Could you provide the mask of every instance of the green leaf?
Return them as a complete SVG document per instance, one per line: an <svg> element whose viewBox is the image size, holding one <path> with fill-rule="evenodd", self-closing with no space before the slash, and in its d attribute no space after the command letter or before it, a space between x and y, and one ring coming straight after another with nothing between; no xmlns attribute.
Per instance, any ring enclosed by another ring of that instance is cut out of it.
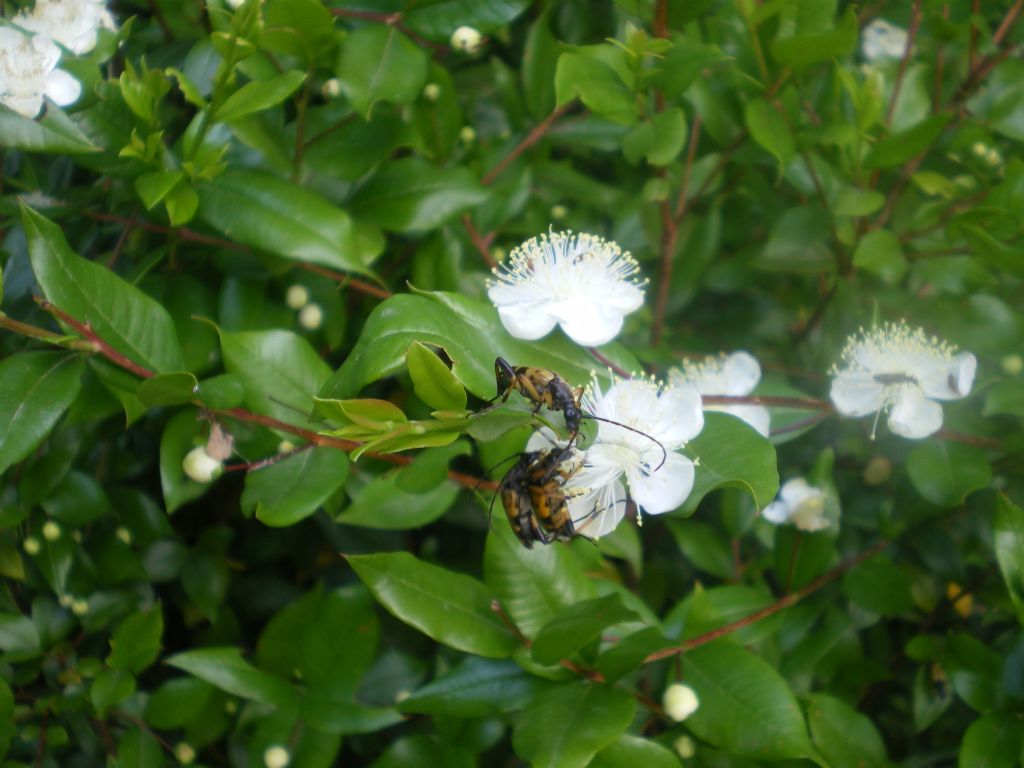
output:
<svg viewBox="0 0 1024 768"><path fill-rule="evenodd" d="M663 166L673 161L683 148L686 137L685 115L679 107L671 107L656 114L648 120L641 121L628 132L623 140L623 154L629 162L634 163L644 156L651 165Z"/></svg>
<svg viewBox="0 0 1024 768"><path fill-rule="evenodd" d="M614 593L605 596L579 602L560 612L544 625L534 639L531 651L533 658L540 664L553 665L583 647L607 628L623 622L639 620L639 616L622 605L621 597Z"/></svg>
<svg viewBox="0 0 1024 768"><path fill-rule="evenodd" d="M995 507L994 542L996 558L1016 610L1019 622L1024 626L1024 511L1003 494L996 495Z"/></svg>
<svg viewBox="0 0 1024 768"><path fill-rule="evenodd" d="M368 120L375 102L385 101L397 104L408 104L419 96L426 82L429 60L427 53L393 25L374 24L364 26L350 33L342 43L336 69L343 91L355 110Z"/></svg>
<svg viewBox="0 0 1024 768"><path fill-rule="evenodd" d="M182 670L222 690L245 699L255 701L285 711L293 709L299 703L299 694L283 680L256 668L242 658L238 649L233 647L214 647L198 649L177 654L167 659L165 663Z"/></svg>
<svg viewBox="0 0 1024 768"><path fill-rule="evenodd" d="M660 629L655 627L646 627L624 637L601 653L596 662L597 668L605 678L607 682L612 683L630 673L643 664L644 660L651 654L662 649L676 645L676 641L668 639Z"/></svg>
<svg viewBox="0 0 1024 768"><path fill-rule="evenodd" d="M87 323L98 336L117 350L155 373L181 370L183 366L177 336L172 319L163 306L103 266L83 259L70 249L59 227L27 207L23 207L22 216L33 270L46 298L59 308L80 322Z"/></svg>
<svg viewBox="0 0 1024 768"><path fill-rule="evenodd" d="M531 4L526 0L430 0L410 7L402 12L402 22L413 31L432 40L447 42L455 29L462 25L468 25L485 34L496 32L520 15Z"/></svg>
<svg viewBox="0 0 1024 768"><path fill-rule="evenodd" d="M748 102L745 108L745 123L754 141L778 160L780 173L790 161L795 153L795 143L790 129L783 116L764 99L759 98Z"/></svg>
<svg viewBox="0 0 1024 768"><path fill-rule="evenodd" d="M306 80L306 73L291 69L274 78L249 82L230 95L215 112L215 119L222 122L228 122L274 106L289 97Z"/></svg>
<svg viewBox="0 0 1024 768"><path fill-rule="evenodd" d="M738 418L724 413L704 412L705 425L701 432L687 447L687 453L699 459L693 489L681 508L685 514L692 513L706 494L721 487L738 487L750 493L758 509L762 509L773 500L778 491L779 481L775 449L769 440Z"/></svg>
<svg viewBox="0 0 1024 768"><path fill-rule="evenodd" d="M807 718L813 741L831 768L862 768L866 766L882 766L888 764L885 747L876 727L870 719L839 699L823 694L812 694L808 696Z"/></svg>
<svg viewBox="0 0 1024 768"><path fill-rule="evenodd" d="M186 178L185 173L180 171L161 170L140 175L135 180L135 189L141 200L149 211L161 202L171 191L176 186Z"/></svg>
<svg viewBox="0 0 1024 768"><path fill-rule="evenodd" d="M778 64L798 70L813 64L832 59L846 56L852 52L857 42L859 30L857 14L849 8L835 29L774 40L771 46L772 53Z"/></svg>
<svg viewBox="0 0 1024 768"><path fill-rule="evenodd" d="M140 402L148 408L169 405L177 405L190 402L197 397L196 391L199 385L195 376L187 372L178 372L158 375L141 381L135 393Z"/></svg>
<svg viewBox="0 0 1024 768"><path fill-rule="evenodd" d="M497 519L498 512L492 520L484 555L485 582L496 592L503 610L526 637L532 638L554 617L577 602L594 596L595 590L581 563L567 546L536 547L530 551L524 548L514 536L506 519Z"/></svg>
<svg viewBox="0 0 1024 768"><path fill-rule="evenodd" d="M996 237L981 227L964 224L959 224L957 228L964 236L970 244L972 253L980 261L992 268L1004 271L1019 277L1024 276L1024 250L1021 246L1007 243L1002 239Z"/></svg>
<svg viewBox="0 0 1024 768"><path fill-rule="evenodd" d="M855 603L872 612L883 614L898 614L913 610L915 605L911 592L911 579L885 555L879 554L863 562L844 576L842 584L844 593Z"/></svg>
<svg viewBox="0 0 1024 768"><path fill-rule="evenodd" d="M600 751L589 764L590 768L636 768L641 765L645 768L678 768L681 764L675 752L654 741L623 733L617 741Z"/></svg>
<svg viewBox="0 0 1024 768"><path fill-rule="evenodd" d="M907 458L906 465L912 483L919 493L932 504L944 507L952 507L958 505L973 491L987 487L992 480L992 470L984 452L978 448L949 441L931 440L922 443L913 449Z"/></svg>
<svg viewBox="0 0 1024 768"><path fill-rule="evenodd" d="M331 374L330 369L305 338L289 331L269 330L270 331L221 332L221 345L225 368L242 379L246 393L246 404L254 411L288 423L309 428L313 405L313 398Z"/></svg>
<svg viewBox="0 0 1024 768"><path fill-rule="evenodd" d="M1024 381L1016 380L1008 380L994 383L987 391L984 406L982 410L982 415L987 416L1006 414L1024 417Z"/></svg>
<svg viewBox="0 0 1024 768"><path fill-rule="evenodd" d="M706 71L721 63L734 61L733 57L724 54L718 46L677 40L672 48L662 57L656 60L658 71L652 79L652 83L662 91L667 99L675 98L687 90L692 83Z"/></svg>
<svg viewBox="0 0 1024 768"><path fill-rule="evenodd" d="M40 639L38 630L32 620L27 616L15 614L0 613L0 650L19 657L30 658L38 653L40 649Z"/></svg>
<svg viewBox="0 0 1024 768"><path fill-rule="evenodd" d="M131 696L136 690L136 681L134 675L124 669L103 669L94 679L90 687L90 697L98 715L104 718L110 708Z"/></svg>
<svg viewBox="0 0 1024 768"><path fill-rule="evenodd" d="M181 677L166 681L150 695L145 705L144 714L146 722L155 728L165 730L180 728L194 719L203 709L214 690L213 686L201 680L190 677Z"/></svg>
<svg viewBox="0 0 1024 768"><path fill-rule="evenodd" d="M518 664L509 660L492 660L469 656L447 673L417 690L398 704L400 712L448 716L462 718L475 718L504 714L522 709L539 693L549 687L549 683L526 673Z"/></svg>
<svg viewBox="0 0 1024 768"><path fill-rule="evenodd" d="M6 755L11 738L15 734L14 717L14 697L9 685L5 680L0 679L0 759Z"/></svg>
<svg viewBox="0 0 1024 768"><path fill-rule="evenodd" d="M951 118L951 113L944 112L927 118L911 128L891 135L880 141L871 149L865 158L864 165L870 169L888 168L901 165L927 150L940 135Z"/></svg>
<svg viewBox="0 0 1024 768"><path fill-rule="evenodd" d="M111 651L107 659L108 665L114 669L122 669L137 674L151 665L159 655L163 630L163 616L159 604L146 611L136 612L122 622L110 639Z"/></svg>
<svg viewBox="0 0 1024 768"><path fill-rule="evenodd" d="M312 514L345 483L348 472L348 459L342 451L328 447L316 447L299 452L269 466L247 473L240 505L246 515L255 514L257 519L270 527L283 527L293 525Z"/></svg>
<svg viewBox="0 0 1024 768"><path fill-rule="evenodd" d="M700 702L699 708L687 721L687 727L698 737L733 754L759 760L781 760L791 758L807 758L822 764L808 736L803 716L795 697L779 674L766 662L741 647L715 642L682 655L682 679L695 690Z"/></svg>
<svg viewBox="0 0 1024 768"><path fill-rule="evenodd" d="M466 167L440 168L419 158L408 157L385 164L359 189L350 201L350 209L355 216L393 232L421 232L439 227L465 211L481 204L488 198L489 191L479 183L473 173Z"/></svg>
<svg viewBox="0 0 1024 768"><path fill-rule="evenodd" d="M885 197L882 193L875 190L847 187L840 190L832 207L833 214L837 216L863 217L874 213L884 205Z"/></svg>
<svg viewBox="0 0 1024 768"><path fill-rule="evenodd" d="M863 237L854 251L853 262L855 267L875 275L887 283L897 284L907 270L907 264L902 252L900 241L895 234L888 230L873 230Z"/></svg>
<svg viewBox="0 0 1024 768"><path fill-rule="evenodd" d="M458 495L459 489L454 483L446 482L424 491L406 492L399 487L400 473L391 473L373 479L359 492L355 499L336 519L337 523L387 530L409 530L418 528L436 520L448 510Z"/></svg>
<svg viewBox="0 0 1024 768"><path fill-rule="evenodd" d="M725 536L712 525L692 519L686 521L668 520L668 526L681 552L694 568L724 579L734 578L736 566L730 546Z"/></svg>
<svg viewBox="0 0 1024 768"><path fill-rule="evenodd" d="M406 356L406 362L416 395L426 404L436 410L460 411L465 409L467 400L465 389L439 355L418 341L409 346Z"/></svg>
<svg viewBox="0 0 1024 768"><path fill-rule="evenodd" d="M509 656L519 645L517 638L502 622L491 606L493 597L489 589L476 580L421 561L406 552L370 555L350 555L345 558L381 604L396 617L420 630L438 642L478 655L497 658Z"/></svg>
<svg viewBox="0 0 1024 768"><path fill-rule="evenodd" d="M977 719L968 728L961 743L958 761L959 768L1014 768L1020 765L1022 742L1021 722L1019 716L1005 712L991 712Z"/></svg>
<svg viewBox="0 0 1024 768"><path fill-rule="evenodd" d="M0 146L30 152L41 152L63 154L77 154L99 152L101 148L97 146L68 118L66 114L52 103L48 103L43 117L39 120L27 118L5 107L0 108Z"/></svg>
<svg viewBox="0 0 1024 768"><path fill-rule="evenodd" d="M383 249L383 242L377 234L367 238L358 231L347 213L316 193L270 174L256 171L231 169L213 180L199 185L199 215L212 227L233 240L288 259L361 274L371 274L367 264Z"/></svg>
<svg viewBox="0 0 1024 768"><path fill-rule="evenodd" d="M0 474L29 455L46 437L79 393L83 368L81 359L76 356L60 352L24 352L11 355L0 361Z"/></svg>
<svg viewBox="0 0 1024 768"><path fill-rule="evenodd" d="M583 682L574 682L555 687L537 696L513 729L512 741L516 754L536 768L570 768L587 766L596 753L618 740L632 720L635 707L634 699L625 691L611 687Z"/></svg>
<svg viewBox="0 0 1024 768"><path fill-rule="evenodd" d="M169 515L186 503L204 494L210 486L190 479L184 473L183 462L187 454L200 443L196 442L200 432L200 425L191 411L181 411L173 416L164 428L160 439L159 458L161 485L165 506Z"/></svg>
<svg viewBox="0 0 1024 768"><path fill-rule="evenodd" d="M133 728L125 732L118 745L117 762L119 768L158 768L164 764L164 757L161 745L149 729Z"/></svg>
<svg viewBox="0 0 1024 768"><path fill-rule="evenodd" d="M557 105L561 106L578 97L589 110L616 123L631 125L637 121L638 100L613 67L598 57L570 50L560 56L556 67L555 82Z"/></svg>

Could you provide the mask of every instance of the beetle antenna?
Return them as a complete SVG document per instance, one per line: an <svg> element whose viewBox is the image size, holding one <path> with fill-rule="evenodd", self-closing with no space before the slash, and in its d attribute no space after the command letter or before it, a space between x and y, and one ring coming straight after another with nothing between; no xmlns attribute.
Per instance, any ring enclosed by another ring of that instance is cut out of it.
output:
<svg viewBox="0 0 1024 768"><path fill-rule="evenodd" d="M658 465L652 472L657 472L665 463L667 459L667 452L663 444L651 435L642 431L624 424L620 422L590 414L583 414L580 418L597 420L611 424L643 436L655 443L661 449L662 457Z"/></svg>

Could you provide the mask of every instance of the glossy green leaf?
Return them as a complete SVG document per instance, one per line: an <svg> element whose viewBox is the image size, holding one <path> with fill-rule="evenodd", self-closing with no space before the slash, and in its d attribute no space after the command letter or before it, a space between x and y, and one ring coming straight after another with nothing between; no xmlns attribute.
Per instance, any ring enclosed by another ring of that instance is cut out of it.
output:
<svg viewBox="0 0 1024 768"><path fill-rule="evenodd" d="M215 119L225 122L235 120L255 112L267 109L283 101L301 86L306 77L306 73L295 70L290 70L268 80L253 81L246 84L230 95L215 112Z"/></svg>
<svg viewBox="0 0 1024 768"><path fill-rule="evenodd" d="M40 649L40 639L38 629L28 616L4 613L0 613L0 649L6 653L29 658L37 654Z"/></svg>
<svg viewBox="0 0 1024 768"><path fill-rule="evenodd" d="M795 69L801 69L809 65L848 55L855 47L859 34L858 15L851 9L846 12L835 29L794 36L775 40L771 46L772 55L781 65Z"/></svg>
<svg viewBox="0 0 1024 768"><path fill-rule="evenodd" d="M663 166L671 162L679 155L685 143L686 135L685 115L679 107L673 107L657 113L648 120L642 121L632 128L623 141L623 153L627 160L635 163L645 156L650 165Z"/></svg>
<svg viewBox="0 0 1024 768"><path fill-rule="evenodd" d="M183 404L196 399L196 391L199 382L193 374L185 372L178 372L158 375L141 381L135 393L140 402L148 408L158 406Z"/></svg>
<svg viewBox="0 0 1024 768"><path fill-rule="evenodd" d="M980 717L969 726L962 740L958 760L958 768L1013 768L1020 765L1022 742L1024 737L1019 716L1006 712L993 712Z"/></svg>
<svg viewBox="0 0 1024 768"><path fill-rule="evenodd" d="M198 185L200 217L215 229L237 242L292 260L312 263L348 272L371 274L368 265L384 246L379 238L362 236L347 213L316 193L270 174L248 170L229 170L212 181Z"/></svg>
<svg viewBox="0 0 1024 768"><path fill-rule="evenodd" d="M620 623L639 620L637 614L623 606L621 599L616 593L579 602L558 613L540 629L533 641L531 652L534 659L541 664L552 665L569 656L584 646L606 629Z"/></svg>
<svg viewBox="0 0 1024 768"><path fill-rule="evenodd" d="M384 101L405 105L418 97L426 81L429 60L426 52L393 25L366 25L350 33L343 41L336 69L344 93L356 110L368 121L375 102Z"/></svg>
<svg viewBox="0 0 1024 768"><path fill-rule="evenodd" d="M0 362L0 460L0 474L30 454L46 437L79 393L83 368L81 359L74 355L60 352L24 352L8 356Z"/></svg>
<svg viewBox="0 0 1024 768"><path fill-rule="evenodd" d="M0 758L6 755L11 738L14 734L15 730L14 721L14 697L9 685L5 680L0 680Z"/></svg>
<svg viewBox="0 0 1024 768"><path fill-rule="evenodd" d="M808 697L807 718L813 742L832 768L861 768L865 766L882 766L887 764L885 746L877 729L870 719L839 699L823 694L813 694Z"/></svg>
<svg viewBox="0 0 1024 768"><path fill-rule="evenodd" d="M454 483L446 482L426 491L407 492L398 487L399 476L396 472L375 478L359 491L353 502L335 518L338 523L386 530L413 530L434 521L448 510L458 495L459 489Z"/></svg>
<svg viewBox="0 0 1024 768"><path fill-rule="evenodd" d="M517 638L502 622L492 608L493 594L479 581L424 562L405 552L370 555L349 555L346 559L381 604L392 614L443 644L482 656L501 658L510 655L519 644Z"/></svg>
<svg viewBox="0 0 1024 768"><path fill-rule="evenodd" d="M961 503L971 492L988 486L992 478L992 470L984 452L972 446L949 441L928 440L915 447L906 459L907 471L914 486L923 497L933 504L945 507L951 507Z"/></svg>
<svg viewBox="0 0 1024 768"><path fill-rule="evenodd" d="M80 322L87 323L99 337L135 362L155 372L169 372L183 369L181 353L172 319L163 306L101 265L81 258L70 249L60 228L26 206L22 216L34 273L47 299L59 308Z"/></svg>
<svg viewBox="0 0 1024 768"><path fill-rule="evenodd" d="M363 185L351 199L350 209L354 216L393 232L417 232L435 228L446 223L463 212L484 202L490 194L467 168L439 168L421 159L409 157L386 164Z"/></svg>
<svg viewBox="0 0 1024 768"><path fill-rule="evenodd" d="M617 741L601 750L589 764L590 768L635 768L640 765L646 768L678 768L682 765L675 752L655 741L624 733Z"/></svg>
<svg viewBox="0 0 1024 768"><path fill-rule="evenodd" d="M215 689L207 682L191 677L178 677L165 682L155 689L145 704L144 716L147 723L158 729L172 729L182 727L200 713Z"/></svg>
<svg viewBox="0 0 1024 768"><path fill-rule="evenodd" d="M103 669L93 680L89 688L90 696L93 705L100 717L104 717L110 708L128 698L136 691L136 679L127 669Z"/></svg>
<svg viewBox="0 0 1024 768"><path fill-rule="evenodd" d="M550 684L525 672L518 664L507 660L496 660L468 657L446 674L418 689L398 704L400 712L468 718L483 717L511 712L524 708L536 695L547 688Z"/></svg>
<svg viewBox="0 0 1024 768"><path fill-rule="evenodd" d="M659 72L653 77L653 83L665 94L666 98L673 98L683 93L705 71L716 71L716 65L733 61L733 57L727 55L716 45L703 44L679 39L669 51L656 61Z"/></svg>
<svg viewBox="0 0 1024 768"><path fill-rule="evenodd" d="M748 102L745 108L745 120L747 128L757 144L774 156L778 162L780 169L784 169L795 153L794 139L784 117L765 100L759 98Z"/></svg>
<svg viewBox="0 0 1024 768"><path fill-rule="evenodd" d="M148 610L134 613L120 624L110 639L111 652L106 660L111 669L122 669L137 674L151 665L159 655L163 631L163 616L160 606L156 605Z"/></svg>
<svg viewBox="0 0 1024 768"><path fill-rule="evenodd" d="M161 170L140 175L135 180L135 189L146 208L150 210L167 197L171 190L186 178L183 171L171 171Z"/></svg>
<svg viewBox="0 0 1024 768"><path fill-rule="evenodd" d="M651 653L676 645L677 641L667 638L658 627L646 627L624 637L601 653L596 662L597 668L610 684L638 668Z"/></svg>
<svg viewBox="0 0 1024 768"><path fill-rule="evenodd" d="M426 3L419 3L403 12L403 23L419 34L434 40L447 42L454 30L461 25L468 25L485 34L496 31L516 18L529 6L528 0L432 0Z"/></svg>
<svg viewBox="0 0 1024 768"><path fill-rule="evenodd" d="M0 109L0 146L22 151L67 154L95 153L100 150L65 113L53 104L49 103L43 116L39 119L30 119L6 108Z"/></svg>
<svg viewBox="0 0 1024 768"><path fill-rule="evenodd" d="M832 208L833 215L840 216L860 217L869 215L877 211L884 205L885 196L876 190L862 189L850 187L840 191Z"/></svg>
<svg viewBox="0 0 1024 768"><path fill-rule="evenodd" d="M283 527L293 525L312 514L345 483L348 472L348 459L344 452L328 447L315 447L295 454L268 466L248 473L240 503L242 511L248 515L254 514L257 519L270 527Z"/></svg>
<svg viewBox="0 0 1024 768"><path fill-rule="evenodd" d="M1014 380L1008 380L993 384L987 391L984 406L982 410L983 415L988 416L1002 414L1006 414L1024 417L1024 381Z"/></svg>
<svg viewBox="0 0 1024 768"><path fill-rule="evenodd" d="M1017 612L1018 620L1024 625L1024 511L1002 493L996 496L995 507L994 542L996 558Z"/></svg>
<svg viewBox="0 0 1024 768"><path fill-rule="evenodd" d="M214 647L197 649L177 654L167 659L165 663L182 670L222 690L237 696L286 711L296 707L300 695L284 681L253 666L243 658L236 647Z"/></svg>
<svg viewBox="0 0 1024 768"><path fill-rule="evenodd" d="M537 696L517 723L513 731L513 746L518 756L538 768L573 768L587 766L596 753L618 740L632 720L635 707L634 699L625 690L583 682L574 682L555 687Z"/></svg>
<svg viewBox="0 0 1024 768"><path fill-rule="evenodd" d="M887 230L872 230L858 243L853 256L853 263L855 267L875 275L887 283L894 284L900 280L907 270L907 264L902 252L901 244L895 234Z"/></svg>
<svg viewBox="0 0 1024 768"><path fill-rule="evenodd" d="M416 395L431 408L438 410L460 411L466 408L466 394L465 389L439 355L421 343L415 342L409 348L406 354L406 362Z"/></svg>
<svg viewBox="0 0 1024 768"><path fill-rule="evenodd" d="M951 117L950 113L940 113L926 119L909 129L896 133L881 140L871 149L864 161L866 168L888 168L900 165L910 160L931 146L945 128Z"/></svg>
<svg viewBox="0 0 1024 768"><path fill-rule="evenodd" d="M168 514L172 513L184 504L204 494L210 485L196 482L184 475L183 462L187 454L202 442L197 442L200 436L201 425L197 421L193 412L183 411L176 414L165 426L160 439L159 454L160 476L164 502Z"/></svg>
<svg viewBox="0 0 1024 768"><path fill-rule="evenodd" d="M159 768L165 764L163 749L156 737L149 729L131 728L125 732L118 745L117 759L119 768Z"/></svg>
<svg viewBox="0 0 1024 768"><path fill-rule="evenodd" d="M562 54L558 60L555 77L557 104L561 106L578 97L589 110L614 122L629 125L636 123L638 108L636 98L614 68L600 58L582 53L570 51Z"/></svg>
<svg viewBox="0 0 1024 768"><path fill-rule="evenodd" d="M693 489L681 508L684 513L692 513L706 494L720 487L738 487L751 494L758 509L763 509L777 494L779 486L775 449L769 441L740 419L723 413L706 412L704 429L687 447L687 452L698 460Z"/></svg>
<svg viewBox="0 0 1024 768"><path fill-rule="evenodd" d="M853 602L870 611L883 614L897 614L912 610L915 605L911 592L910 578L885 555L881 554L868 559L846 574L843 579L843 591Z"/></svg>
<svg viewBox="0 0 1024 768"><path fill-rule="evenodd" d="M809 739L803 715L794 696L780 675L765 661L742 648L732 645L717 643L700 647L682 656L682 679L695 690L700 702L699 708L687 721L687 727L698 737L733 754L760 760L780 760L790 758L808 758L823 765Z"/></svg>

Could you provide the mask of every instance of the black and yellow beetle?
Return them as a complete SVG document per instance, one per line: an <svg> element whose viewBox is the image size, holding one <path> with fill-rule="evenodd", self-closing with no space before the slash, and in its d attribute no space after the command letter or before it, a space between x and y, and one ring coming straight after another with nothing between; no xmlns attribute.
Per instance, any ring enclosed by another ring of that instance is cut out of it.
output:
<svg viewBox="0 0 1024 768"><path fill-rule="evenodd" d="M564 415L566 426L570 433L570 443L578 433L583 415L580 404L583 388L572 388L565 379L556 373L547 369L524 366L514 367L503 358L499 357L495 361L495 373L497 392L495 398L505 402L513 390L519 391L522 395L534 404L536 412L542 405L553 411L561 411Z"/></svg>
<svg viewBox="0 0 1024 768"><path fill-rule="evenodd" d="M558 449L524 452L506 474L499 485L498 491L514 534L523 546L532 549L535 540L547 545L555 540L568 541L575 535L573 521L569 512L565 484L580 466L570 464L575 449L570 446Z"/></svg>

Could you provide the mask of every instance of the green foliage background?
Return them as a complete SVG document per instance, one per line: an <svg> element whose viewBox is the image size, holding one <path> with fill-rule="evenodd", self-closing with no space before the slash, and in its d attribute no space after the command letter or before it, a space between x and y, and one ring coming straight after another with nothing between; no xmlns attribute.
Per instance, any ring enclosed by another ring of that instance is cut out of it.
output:
<svg viewBox="0 0 1024 768"><path fill-rule="evenodd" d="M1024 2L780 0L366 0L248 0L243 4L124 0L111 6L122 26L89 55L61 61L84 85L80 101L32 121L0 108L3 167L0 344L0 743L5 766L263 766L271 746L287 749L291 765L787 766L1019 766L1024 708L1024 379L1020 373L1024 319L1024 64L1019 57ZM663 372L680 358L739 348L756 354L766 372L757 394L774 400L772 441L718 413L688 450L701 459L694 493L679 512L620 526L610 538L523 550L499 512L489 518L487 468L523 447L531 416L517 395L495 418L466 417L494 395L493 358L554 369L576 385L605 364ZM529 343L507 335L484 294L489 264L549 227L604 234L635 254L650 281L647 303L597 358L560 334ZM980 369L970 398L947 405L941 434L913 443L829 412L827 372L856 328L902 318L977 354ZM826 491L833 528L812 535L769 525L756 513L774 498L780 480L802 475ZM181 461L217 424L234 438L236 455L211 485L187 479ZM868 63L860 51L861 29L878 17L910 31L904 56ZM678 680L697 691L701 708L680 724L661 711L663 689ZM322 310L322 324L307 329L283 298L298 283ZM453 52L448 39L463 24L486 35L479 52Z"/></svg>

